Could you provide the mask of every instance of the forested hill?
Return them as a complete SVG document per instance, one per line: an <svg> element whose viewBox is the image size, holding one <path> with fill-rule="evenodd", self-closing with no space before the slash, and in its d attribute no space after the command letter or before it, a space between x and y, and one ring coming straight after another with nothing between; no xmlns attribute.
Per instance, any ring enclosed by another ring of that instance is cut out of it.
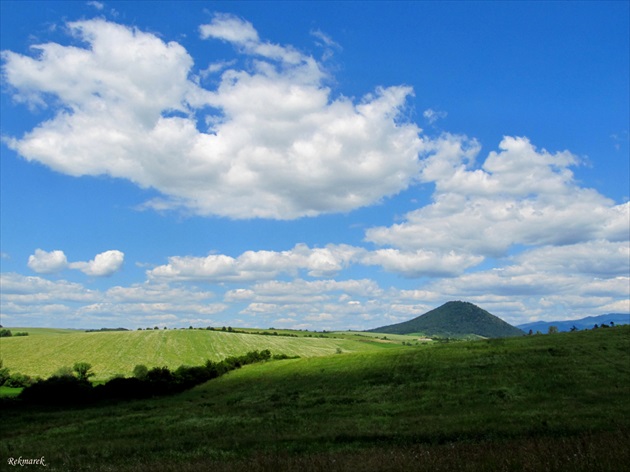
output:
<svg viewBox="0 0 630 472"><path fill-rule="evenodd" d="M377 328L369 331L392 334L399 334L422 333L428 336L447 336L460 337L468 335L476 335L490 338L516 336L523 335L524 332L471 303L459 301L451 301L439 307L409 321Z"/></svg>

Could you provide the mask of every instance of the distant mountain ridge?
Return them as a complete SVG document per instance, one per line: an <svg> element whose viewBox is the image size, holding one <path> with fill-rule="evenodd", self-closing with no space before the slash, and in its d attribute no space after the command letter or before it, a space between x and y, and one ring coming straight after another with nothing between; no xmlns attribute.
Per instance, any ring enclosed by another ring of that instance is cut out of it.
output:
<svg viewBox="0 0 630 472"><path fill-rule="evenodd" d="M400 334L423 333L429 336L461 337L468 335L475 335L489 338L519 336L526 333L473 304L468 302L456 301L450 301L441 306L411 320L396 324L379 327L368 331L389 334Z"/></svg>
<svg viewBox="0 0 630 472"><path fill-rule="evenodd" d="M610 324L611 320L615 325L630 324L630 313L610 313L596 316L591 316L575 320L555 321L539 321L522 324L517 327L528 333L530 329L534 332L539 331L546 334L550 326L556 326L559 331L570 331L573 326L580 330L593 328L595 324Z"/></svg>

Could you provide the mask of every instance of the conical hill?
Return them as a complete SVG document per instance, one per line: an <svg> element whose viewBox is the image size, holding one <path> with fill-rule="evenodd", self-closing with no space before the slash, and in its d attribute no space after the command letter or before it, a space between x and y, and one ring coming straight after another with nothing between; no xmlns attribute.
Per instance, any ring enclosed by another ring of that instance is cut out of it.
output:
<svg viewBox="0 0 630 472"><path fill-rule="evenodd" d="M523 335L524 332L471 303L459 301L450 301L441 306L411 320L370 330L372 332L392 334L401 334L422 333L428 336L462 337L468 335L475 335L490 338L516 336Z"/></svg>

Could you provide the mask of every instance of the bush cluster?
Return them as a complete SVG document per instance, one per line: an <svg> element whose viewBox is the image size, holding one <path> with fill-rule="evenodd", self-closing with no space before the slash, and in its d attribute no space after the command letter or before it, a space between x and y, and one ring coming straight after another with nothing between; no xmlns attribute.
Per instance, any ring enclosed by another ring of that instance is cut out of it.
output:
<svg viewBox="0 0 630 472"><path fill-rule="evenodd" d="M26 375L18 373L11 374L9 368L3 366L3 362L0 358L0 386L4 386L14 388L23 388L31 385L34 381L32 378Z"/></svg>
<svg viewBox="0 0 630 472"><path fill-rule="evenodd" d="M205 328L206 330L227 332L231 333L248 334L256 335L273 336L298 337L298 335L289 333L279 333L276 331L246 331L232 328L228 326L227 328L224 326L220 328L209 326ZM188 329L194 329L191 325ZM203 329L202 327L198 329Z"/></svg>
<svg viewBox="0 0 630 472"><path fill-rule="evenodd" d="M30 334L27 332L20 332L12 333L10 329L2 328L0 330L0 337L23 336L27 336Z"/></svg>
<svg viewBox="0 0 630 472"><path fill-rule="evenodd" d="M117 327L119 328L110 328L92 329L88 329L84 331L86 332L108 332L125 331L129 331L128 329L121 327Z"/></svg>
<svg viewBox="0 0 630 472"><path fill-rule="evenodd" d="M18 373L13 373L4 378L4 375L0 375L1 386L4 386L14 388L24 388L29 386L35 383L33 379L27 375L22 374Z"/></svg>
<svg viewBox="0 0 630 472"><path fill-rule="evenodd" d="M93 386L87 378L92 374L83 368L81 375L54 375L47 379L37 381L20 392L19 398L26 402L42 404L82 404L108 400L116 400L139 399L176 393L186 390L248 364L269 360L273 357L268 349L261 351L252 351L242 356L232 356L217 362L208 360L203 366L181 366L172 372L167 366L148 369L145 365L139 365L134 368L133 377L116 377L101 385ZM287 356L277 355L273 358L287 358ZM90 364L77 363L84 368ZM75 368L75 372L80 372Z"/></svg>

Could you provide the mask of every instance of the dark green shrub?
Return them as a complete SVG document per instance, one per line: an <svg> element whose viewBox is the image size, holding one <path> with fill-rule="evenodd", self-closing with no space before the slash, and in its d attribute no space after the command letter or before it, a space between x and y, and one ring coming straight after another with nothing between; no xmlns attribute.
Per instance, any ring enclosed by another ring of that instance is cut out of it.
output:
<svg viewBox="0 0 630 472"><path fill-rule="evenodd" d="M78 362L73 365L73 370L76 374L78 379L83 381L87 381L91 377L95 375L91 370L92 365L86 362Z"/></svg>
<svg viewBox="0 0 630 472"><path fill-rule="evenodd" d="M217 377L220 375L217 363L213 362L214 361L207 360L204 366L205 369L207 373L208 379L212 379Z"/></svg>
<svg viewBox="0 0 630 472"><path fill-rule="evenodd" d="M196 366L192 367L188 366L180 366L174 373L174 379L177 384L183 388L186 389L205 382L211 379L210 373L205 366Z"/></svg>
<svg viewBox="0 0 630 472"><path fill-rule="evenodd" d="M150 369L147 373L146 381L150 384L152 391L156 394L165 394L173 391L176 383L172 373L167 366L162 367L157 367Z"/></svg>
<svg viewBox="0 0 630 472"><path fill-rule="evenodd" d="M18 373L15 373L6 378L3 385L7 387L16 388L24 388L30 386L34 381L27 375L22 374Z"/></svg>
<svg viewBox="0 0 630 472"><path fill-rule="evenodd" d="M144 365L136 365L133 370L133 377L141 380L145 380L147 378L148 372L148 368Z"/></svg>
<svg viewBox="0 0 630 472"><path fill-rule="evenodd" d="M289 356L285 354L276 354L272 356L273 361L274 360L295 359L299 358L301 356Z"/></svg>
<svg viewBox="0 0 630 472"><path fill-rule="evenodd" d="M203 366L181 366L172 373L167 366L148 369L143 365L136 365L133 372L134 377L129 378L119 377L112 378L104 384L93 387L88 379L92 374L90 364L83 362L74 364L75 377L71 368L65 367L59 370L57 374L45 380L39 380L26 388L19 397L23 400L35 403L50 404L80 404L94 401L147 398L153 396L176 393L193 387L247 364L265 361L273 357L269 350L252 351L242 356L231 356L217 363L208 360ZM285 355L277 355L272 358L289 358Z"/></svg>
<svg viewBox="0 0 630 472"><path fill-rule="evenodd" d="M75 377L70 377L66 376L60 377L54 376L44 380L40 380L25 388L18 397L23 400L34 403L67 405L82 404L92 400L92 386L88 381L80 380Z"/></svg>
<svg viewBox="0 0 630 472"><path fill-rule="evenodd" d="M271 352L268 350L264 350L262 351L251 351L241 357L241 363L244 365L267 360L271 358Z"/></svg>
<svg viewBox="0 0 630 472"><path fill-rule="evenodd" d="M62 366L57 370L53 376L62 377L74 377L74 372L71 367L67 366Z"/></svg>
<svg viewBox="0 0 630 472"><path fill-rule="evenodd" d="M0 386L3 386L5 382L10 376L10 372L9 368L3 366L3 362L1 358L0 360Z"/></svg>
<svg viewBox="0 0 630 472"><path fill-rule="evenodd" d="M151 382L172 381L172 375L169 368L166 366L161 367L155 367L147 371L147 380Z"/></svg>
<svg viewBox="0 0 630 472"><path fill-rule="evenodd" d="M95 387L94 395L96 400L119 399L138 399L152 397L152 390L149 382L136 378L115 378L108 381L106 384Z"/></svg>

